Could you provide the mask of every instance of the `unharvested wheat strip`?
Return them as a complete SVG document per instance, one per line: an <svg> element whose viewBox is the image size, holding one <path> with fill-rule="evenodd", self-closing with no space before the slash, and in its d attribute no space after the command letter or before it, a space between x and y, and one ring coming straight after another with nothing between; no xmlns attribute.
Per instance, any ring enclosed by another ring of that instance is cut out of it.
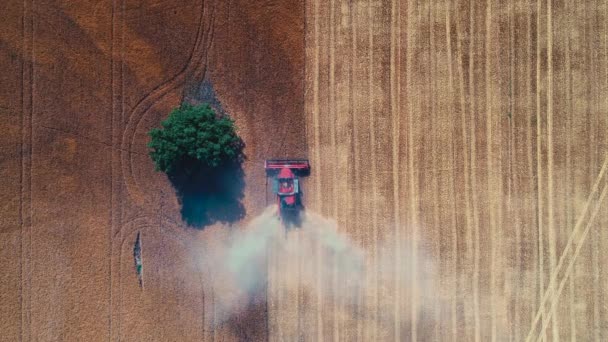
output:
<svg viewBox="0 0 608 342"><path fill-rule="evenodd" d="M473 293L475 328L475 342L479 342L481 338L480 306L479 299L479 271L480 246L477 200L476 164L476 136L475 113L476 109L475 102L475 76L474 72L475 62L474 40L472 38L469 47L469 94L471 103L469 112L470 120L470 135L471 139L470 150L470 160L472 207L473 213L472 217L474 233L474 256L473 289ZM471 37L475 37L475 20L474 1L471 1L469 17L470 29L469 33Z"/></svg>
<svg viewBox="0 0 608 342"><path fill-rule="evenodd" d="M495 275L496 269L496 242L495 237L496 233L494 200L491 198L492 194L493 181L492 128L492 101L491 97L492 89L492 85L490 77L490 72L492 67L491 48L491 40L492 0L486 0L485 37L485 66L486 124L487 174L487 188L489 207L489 220L491 239L490 293L491 339L494 342L496 339L496 309L494 308L495 296L495 287L496 279Z"/></svg>
<svg viewBox="0 0 608 342"><path fill-rule="evenodd" d="M604 34L603 38L604 44L604 50L603 48L604 57L603 61L605 72L603 79L605 80L604 87L604 91L608 91L608 2L604 1L603 4L604 8L603 19L603 28ZM603 279L603 284L600 285L600 288L604 289L608 288L608 275L605 273L608 272L608 258L606 253L602 253L603 257L602 268L604 272L600 275ZM600 245L605 249L608 245L608 235L605 229L600 228L602 232ZM608 305L606 304L608 300L607 296L604 293L603 301L604 305L602 309L603 316L605 321L608 314ZM608 134L604 134L604 151L608 154ZM605 114L608 109L608 97L605 97L604 107L599 111ZM604 222L608 222L608 215L607 211L603 211L604 217ZM608 119L605 115L604 130L608 124Z"/></svg>
<svg viewBox="0 0 608 342"><path fill-rule="evenodd" d="M509 83L510 87L509 91L510 97L509 110L513 119L510 125L510 137L511 147L509 156L510 174L511 185L509 186L508 213L514 213L513 207L512 192L513 189L519 189L518 177L514 175L513 166L516 162L516 155L517 151L514 127L516 106L515 99L515 86L516 82L515 73L515 18L514 11L515 5L511 1L509 4L509 63ZM511 335L511 339L518 339L520 335L520 286L514 285L515 290L513 294L514 298L514 330ZM515 223L516 235L515 244L517 247L515 252L516 266L516 272L520 272L522 268L521 255L521 249L518 247L521 246L521 220L519 214L516 214L516 219ZM519 10L519 0L517 3Z"/></svg>
<svg viewBox="0 0 608 342"><path fill-rule="evenodd" d="M435 42L434 17L434 9L432 1L428 3L429 31L429 54L428 58L429 68L428 77L427 81L429 89L428 93L430 105L430 116L429 120L432 128L430 133L435 140L438 123L438 113L436 100L437 88L435 75L437 74L436 61L437 51ZM438 181L439 176L435 174L432 178L432 197L434 205L432 211L432 221L434 226L437 227L439 223L439 199L438 190L439 186ZM441 310L436 306L433 307L434 315L434 333L435 339L440 339ZM433 231L433 235L437 233L433 238L436 242L433 247L436 253L435 257L439 260L441 252L440 233ZM431 166L433 170L440 169L437 165L438 153L436 149L431 148ZM423 294L424 299L427 294Z"/></svg>
<svg viewBox="0 0 608 342"><path fill-rule="evenodd" d="M339 194L336 188L338 184L336 168L340 162L336 142L336 110L335 106L336 102L335 62L335 43L336 38L335 29L335 0L329 0L329 71L328 112L330 133L331 153L333 157L331 171L332 175L331 194L332 201L331 210L333 219L338 220L338 200ZM337 285L337 264L334 257L329 260L333 263L331 278L332 278L331 286L333 295L331 311L333 311L332 320L332 329L334 340L337 338L339 330L338 327L338 319L339 309L336 301Z"/></svg>
<svg viewBox="0 0 608 342"><path fill-rule="evenodd" d="M335 171L339 163L337 151L336 136L336 129L337 113L335 105L336 103L336 92L335 69L335 45L336 41L335 26L335 0L329 0L329 7L330 12L329 21L329 89L328 114L330 121L330 139L332 151L332 155L335 156L332 167L332 177L333 179L331 188L333 201L332 206L332 212L333 218L337 220L338 212L339 195L336 188L337 182L337 174Z"/></svg>
<svg viewBox="0 0 608 342"><path fill-rule="evenodd" d="M394 231L395 254L394 285L394 304L393 321L394 337L396 341L400 341L400 329L399 325L400 319L400 304L399 274L401 267L401 259L399 242L401 237L400 232L399 199L399 116L397 104L398 98L398 83L396 77L397 70L396 51L396 37L398 33L396 27L399 19L397 5L397 0L391 0L391 31L390 54L390 94L392 130L392 164L393 186L393 221L395 226Z"/></svg>
<svg viewBox="0 0 608 342"><path fill-rule="evenodd" d="M319 44L321 48L319 53L320 59L320 112L319 118L320 140L320 153L328 158L322 158L322 165L318 168L324 175L320 177L322 191L327 194L325 201L329 205L323 206L322 211L324 215L331 216L335 209L334 205L336 196L335 189L334 175L337 163L335 151L335 145L333 139L335 135L335 113L333 109L333 102L335 98L335 79L333 73L332 57L334 40L335 38L332 19L332 1L322 1L320 5L320 31ZM331 295L333 291L333 257L320 241L320 257L319 272L325 276L320 276L318 294L322 301L319 308L322 321L321 336L326 340L330 340L334 334L334 323L335 303ZM328 270L323 273L323 269Z"/></svg>
<svg viewBox="0 0 608 342"><path fill-rule="evenodd" d="M412 42L413 20L413 10L414 4L408 3L406 20L407 22L407 39L406 72L406 91L408 98L407 104L408 126L408 132L407 136L408 146L408 176L410 203L410 220L412 232L411 249L412 256L411 261L412 272L411 287L411 304L410 308L411 322L411 341L417 341L417 316L418 306L417 271L417 232L416 193L415 189L416 187L414 163L414 142L413 135L415 131L413 126L414 122L413 118L412 101L409 99L412 92L412 70L411 66L412 62L412 54L413 46Z"/></svg>
<svg viewBox="0 0 608 342"><path fill-rule="evenodd" d="M445 20L446 30L446 40L448 63L448 77L449 101L448 110L451 114L453 111L453 101L452 97L454 96L453 87L453 64L451 38L451 21L450 17L451 7L451 0L446 0ZM451 277L451 301L450 305L451 315L452 340L457 341L457 304L456 300L458 291L457 282L457 277L453 275ZM456 217L455 198L452 198L452 202L453 206L451 210L452 246L452 271L456 273L457 267L458 253ZM451 181L452 197L454 197L454 177L452 176Z"/></svg>
<svg viewBox="0 0 608 342"><path fill-rule="evenodd" d="M306 55L304 79L305 85L306 128L307 134L306 141L308 142L310 158L313 165L313 169L316 169L317 158L315 147L315 112L318 88L314 80L318 77L316 73L317 63L316 55L317 53L317 39L315 9L315 1L307 1L304 5L305 15L305 49ZM302 316L303 326L305 326L306 332L302 334L308 338L314 338L315 334L316 315L315 308L315 298L308 293L306 296L301 296L301 308L307 307L307 310L302 312ZM313 260L302 260L302 269L307 273L317 265ZM317 181L314 172L309 181L311 192L317 189ZM308 242L305 248L310 249L314 248ZM316 194L310 198L315 201L318 195ZM300 291L305 294L306 289L301 288ZM274 318L273 321L278 321L278 318ZM273 331L271 326L268 331Z"/></svg>
<svg viewBox="0 0 608 342"><path fill-rule="evenodd" d="M319 4L319 0L315 0L313 4L314 14L313 13L314 29L314 52L313 75L313 115L312 119L313 133L313 144L312 148L314 152L315 168L319 169L321 161L320 158L320 143L319 120L319 98L320 96L319 91L320 57L319 57L321 46L320 48L320 43ZM321 190L321 186L319 177L315 177L315 201L319 201L322 197L318 190Z"/></svg>
<svg viewBox="0 0 608 342"><path fill-rule="evenodd" d="M599 255L601 247L601 238L590 240L591 245L593 272L593 310L594 324L593 328L594 336L594 341L600 341L601 339L600 314L601 316L600 309L601 302L600 295L600 291L605 291L600 286L600 274L601 270L600 266ZM599 230L599 224L596 225L593 233L600 238ZM554 302L551 308L555 309L556 306ZM554 321L558 318L555 315ZM559 293L561 293L561 284Z"/></svg>
<svg viewBox="0 0 608 342"><path fill-rule="evenodd" d="M372 212L373 252L373 258L372 263L376 264L378 261L378 250L377 246L378 236L377 201L376 168L376 153L375 149L376 141L374 126L375 126L373 101L375 94L373 85L374 75L374 46L373 31L374 25L373 0L368 0L368 35L369 47L368 52L369 62L368 66L369 70L368 88L369 94L369 113L370 146L371 154L371 176L372 198L372 204L371 208ZM371 287L373 290L373 315L374 319L373 324L372 335L374 340L378 340L378 316L379 312L378 287L378 273L379 267L372 267L374 275L370 281L373 283Z"/></svg>
<svg viewBox="0 0 608 342"><path fill-rule="evenodd" d="M402 70L402 39L405 36L407 40L407 35L403 35L401 30L402 20L402 12L401 1L397 0L397 31L396 66L397 70L396 79L396 90L397 96L396 101L397 119L397 123L399 135L399 145L403 144L407 144L407 134L403 134L403 130L405 126L401 123L402 111L402 103L401 99L402 93L402 84L401 80ZM408 315L404 312L405 306L403 301L407 296L404 292L403 287L405 280L399 272L398 276L400 297L398 303L399 320L395 323L398 325L396 341L402 340L406 333L401 331L401 322ZM407 201L400 201L399 210L397 214L401 224L398 228L401 238L398 242L399 252L405 248L404 243L405 239L408 234L404 223L408 220L401 215L407 213ZM400 172L398 179L399 191L398 195L400 199L405 197L407 187L404 178L408 175L404 172ZM408 149L398 149L398 160L401 168L406 167L406 163L401 163L402 156ZM407 267L405 262L401 264L400 268Z"/></svg>
<svg viewBox="0 0 608 342"><path fill-rule="evenodd" d="M357 191L354 192L359 196L359 189L361 189L361 172L360 159L358 153L359 141L358 117L357 108L354 96L351 100L351 104L353 128L353 144L354 172L354 181ZM357 55L357 5L356 3L352 9L351 31L352 29L351 62L351 72L354 78L355 70L358 64ZM362 305L364 293L362 289L358 287L359 291L357 298L356 316L360 315L362 310L364 310ZM362 219L360 212L361 202L359 199L355 199L355 222L360 223ZM357 340L361 340L364 333L364 328L362 320L356 318L357 326ZM351 88L356 84L354 82L350 82L351 94L352 94L356 91Z"/></svg>
<svg viewBox="0 0 608 342"><path fill-rule="evenodd" d="M600 306L602 303L600 300L600 287L599 280L600 276L599 251L601 237L597 225L594 231L596 238L591 241L592 245L590 247L592 256L593 288L593 334L595 342L601 340L600 315ZM601 88L600 82L597 79L600 68L599 64L601 60L598 58L591 58L591 70L590 77L594 83L592 94L593 112L600 112L600 91L605 97L605 94ZM598 127L601 127L598 115L592 115L595 122L591 123L594 131L590 136L590 146L596 147L589 149L588 153L593 154L591 168L595 169L597 162L596 152L600 152L597 147L600 142L597 138L598 134ZM598 19L599 10L597 0L595 6L592 12L594 17L588 19L592 22L589 37L597 37L601 34L596 30L599 26ZM601 48L593 44L592 49L597 51Z"/></svg>
<svg viewBox="0 0 608 342"><path fill-rule="evenodd" d="M511 332L507 327L508 317L508 304L502 299L512 294L506 290L505 284L509 275L504 247L508 238L502 227L505 208L509 214L510 204L510 196L505 199L504 192L505 182L508 189L512 183L511 161L509 157L513 146L510 134L512 130L512 125L504 129L504 115L502 114L504 101L497 96L502 94L506 87L508 94L506 101L506 107L509 114L512 110L512 94L511 89L512 85L510 57L512 45L510 44L511 38L510 26L511 20L511 8L513 1L505 2L493 0L497 9L493 17L494 35L501 39L497 42L504 50L499 55L495 52L496 60L494 68L501 69L498 90L492 93L493 128L496 132L496 138L493 142L493 149L497 151L495 155L495 173L494 194L490 195L494 197L494 208L495 212L494 225L496 234L493 238L496 248L492 247L495 260L495 269L499 272L494 282L495 298L495 338L499 340L504 336L509 336ZM502 34L505 28L501 18L506 15L506 34ZM507 158L503 163L503 148L507 151ZM503 53L508 60L505 64ZM505 172L507 177L504 179Z"/></svg>
<svg viewBox="0 0 608 342"><path fill-rule="evenodd" d="M541 49L540 43L541 7L541 0L537 0L537 8L536 35L537 39L536 44L536 138L537 192L537 207L538 229L538 235L539 271L539 279L540 285L539 289L541 296L544 290L544 241L543 226L544 222L543 211L543 185L542 181L543 177L542 168L542 129L541 100L540 88L541 74L541 61L540 57ZM544 320L544 309L541 305L542 314L541 318ZM544 335L542 340L546 340L546 335Z"/></svg>
<svg viewBox="0 0 608 342"><path fill-rule="evenodd" d="M320 169L320 144L319 121L319 55L320 51L319 40L319 0L315 0L313 4L314 42L314 59L312 75L313 73L313 108L312 112L313 140L313 144L312 149L314 154L315 168ZM315 203L321 203L321 186L319 177L315 177Z"/></svg>
<svg viewBox="0 0 608 342"><path fill-rule="evenodd" d="M472 245L472 226L471 207L470 196L471 188L469 180L470 179L469 156L469 148L467 136L467 131L466 116L467 110L465 98L464 70L462 54L463 49L461 41L461 35L460 18L457 16L455 21L456 25L457 58L459 79L459 94L461 118L461 130L463 145L462 147L464 171L463 169L465 211L466 227L466 237L468 246ZM467 252L468 256L467 260L471 260L470 249L468 249ZM456 7L459 8L460 1L456 0Z"/></svg>
<svg viewBox="0 0 608 342"><path fill-rule="evenodd" d="M526 54L527 58L526 69L526 103L528 106L527 115L526 139L527 163L528 167L527 172L528 179L534 179L534 173L533 166L534 162L533 139L532 112L531 108L533 108L532 83L532 33L532 12L531 8L532 4L526 0L526 11L527 15L526 28L527 37L526 46ZM530 190L529 188L530 194L534 194L535 191L534 182L529 180ZM534 287L536 287L536 282L539 278L534 276ZM531 313L530 319L533 320L534 313ZM533 258L538 258L537 251ZM532 205L532 201L530 198L529 204Z"/></svg>
<svg viewBox="0 0 608 342"><path fill-rule="evenodd" d="M313 118L312 123L314 130L314 142L313 147L315 162L315 168L321 170L320 145L319 118L319 55L320 51L319 36L319 12L320 0L314 0L314 43L315 49L313 75ZM323 336L322 305L322 296L321 292L322 284L322 280L320 276L317 280L317 286L318 290L317 295L316 311L317 320L316 324L317 334L317 340L322 341ZM321 188L320 177L315 177L315 203L321 203ZM317 251L316 258L317 266L317 270L322 269L322 261L320 251Z"/></svg>
<svg viewBox="0 0 608 342"><path fill-rule="evenodd" d="M568 15L566 32L567 32L565 48L566 83L567 93L566 101L568 110L568 131L572 133L572 116L574 112L572 89L572 71L570 43L572 29L571 20L571 16ZM570 319L570 337L573 342L576 338L576 322L574 282L574 277L570 277L569 291ZM571 183L572 177L572 137L569 133L566 138L567 139L566 154L566 176L569 181L567 194L570 195L572 191L572 187ZM573 206L571 201L566 201L566 223L569 227L573 222ZM571 9L571 4L569 0L565 0L565 12L569 13Z"/></svg>
<svg viewBox="0 0 608 342"><path fill-rule="evenodd" d="M350 35L348 30L350 26L350 16L351 8L342 1L334 1L334 18L333 22L335 42L334 50L335 90L333 109L336 114L336 155L337 165L336 172L337 198L335 215L336 220L340 223L339 228L347 233L352 233L353 225L351 211L353 201L352 186L352 175L350 149L352 145L352 139L349 133L352 126L352 119L349 108L350 90L350 47ZM334 340L352 340L351 329L347 325L349 321L344 296L339 296L345 283L343 278L338 275L340 271L336 262L335 271L336 276L335 283L336 298L335 327Z"/></svg>
<svg viewBox="0 0 608 342"><path fill-rule="evenodd" d="M510 294L506 289L505 284L509 275L507 267L506 256L504 251L505 241L510 240L510 234L506 236L505 231L501 229L504 215L504 208L508 210L510 202L508 196L504 196L504 187L510 187L512 178L509 155L512 149L512 141L509 133L512 126L505 127L503 108L507 108L507 115L511 110L511 99L510 93L512 81L510 77L511 73L509 55L510 57L510 5L513 1L505 2L493 0L492 33L497 39L496 43L501 47L493 52L494 62L493 68L500 70L498 85L491 94L492 104L493 129L495 137L492 142L492 146L494 158L494 178L492 198L492 203L494 210L494 220L493 251L495 275L494 282L494 310L495 314L494 333L495 339L499 340L504 336L509 336L511 331L507 328L508 316L508 305L504 299ZM503 89L507 89L506 101L502 100ZM503 160L503 150L506 150L507 160ZM500 19L506 15L506 20ZM491 79L492 84L497 83Z"/></svg>
<svg viewBox="0 0 608 342"><path fill-rule="evenodd" d="M553 89L552 85L553 81L552 56L553 51L552 26L552 8L551 6L552 0L547 0L547 78L547 114L546 112L547 120L547 208L548 212L547 223L549 244L550 274L554 272L556 261L556 237L554 225L553 181ZM553 314L554 317L552 326L553 338L558 338L558 321L554 311Z"/></svg>

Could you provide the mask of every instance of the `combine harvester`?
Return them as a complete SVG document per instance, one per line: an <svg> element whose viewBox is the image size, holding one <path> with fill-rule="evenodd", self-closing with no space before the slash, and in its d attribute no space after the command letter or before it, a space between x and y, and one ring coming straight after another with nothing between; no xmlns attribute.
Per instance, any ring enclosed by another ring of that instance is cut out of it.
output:
<svg viewBox="0 0 608 342"><path fill-rule="evenodd" d="M273 159L265 161L265 168L267 177L271 177L272 187L272 192L277 196L278 216L283 221L286 226L293 225L299 226L300 222L300 214L303 207L301 199L302 194L299 177L310 175L310 165L308 160L302 159Z"/></svg>

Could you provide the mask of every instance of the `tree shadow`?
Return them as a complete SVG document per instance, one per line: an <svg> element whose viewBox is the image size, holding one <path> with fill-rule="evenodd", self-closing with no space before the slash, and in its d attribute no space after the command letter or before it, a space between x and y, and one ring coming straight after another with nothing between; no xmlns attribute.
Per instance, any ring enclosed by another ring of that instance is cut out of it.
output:
<svg viewBox="0 0 608 342"><path fill-rule="evenodd" d="M175 189L180 204L182 220L191 227L198 229L202 229L217 222L230 224L240 220L245 216L246 212L242 203L245 185L243 163L246 158L244 152L245 143L240 139L238 149L238 155L234 161L227 162L218 168L208 168L200 167L197 160L182 160L174 171L168 173L168 177ZM210 81L204 79L200 81L189 80L184 87L182 97L182 103L187 103L193 105L208 104L214 111L218 117L229 116L222 106Z"/></svg>
<svg viewBox="0 0 608 342"><path fill-rule="evenodd" d="M192 228L203 229L207 226L217 222L226 223L233 223L243 218L246 212L242 202L245 184L243 166L244 156L241 152L240 157L235 161L216 168L196 168L196 171L188 173L181 171L182 167L174 172L169 173L169 179L176 190L177 197L181 205L181 212L182 220Z"/></svg>

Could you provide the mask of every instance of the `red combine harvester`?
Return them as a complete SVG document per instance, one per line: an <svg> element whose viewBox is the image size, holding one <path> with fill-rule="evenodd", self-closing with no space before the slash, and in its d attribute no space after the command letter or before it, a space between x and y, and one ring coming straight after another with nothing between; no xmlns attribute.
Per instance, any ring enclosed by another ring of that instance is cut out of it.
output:
<svg viewBox="0 0 608 342"><path fill-rule="evenodd" d="M302 159L272 159L265 161L265 168L267 177L272 177L272 185L273 193L276 194L279 213L279 217L285 222L298 224L301 210L303 207L301 201L301 195L302 193L298 177L310 175L310 165L308 160Z"/></svg>

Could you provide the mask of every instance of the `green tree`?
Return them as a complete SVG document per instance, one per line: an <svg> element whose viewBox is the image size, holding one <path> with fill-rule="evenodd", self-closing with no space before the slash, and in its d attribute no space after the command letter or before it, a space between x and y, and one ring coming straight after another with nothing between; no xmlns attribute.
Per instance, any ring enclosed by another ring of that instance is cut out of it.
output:
<svg viewBox="0 0 608 342"><path fill-rule="evenodd" d="M236 127L233 121L229 117L216 115L215 111L207 104L197 105L184 104L172 110L168 118L161 123L162 128L154 128L149 133L151 140L147 146L151 149L150 155L154 162L157 171L162 171L172 176L179 175L189 177L201 171L210 171L234 163L240 163L242 156L243 143L236 133Z"/></svg>

